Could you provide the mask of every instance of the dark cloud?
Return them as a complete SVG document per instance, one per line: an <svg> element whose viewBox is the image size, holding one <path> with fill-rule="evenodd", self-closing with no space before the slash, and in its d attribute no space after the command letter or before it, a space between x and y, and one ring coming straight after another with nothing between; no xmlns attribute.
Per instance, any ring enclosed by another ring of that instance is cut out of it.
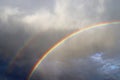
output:
<svg viewBox="0 0 120 80"><path fill-rule="evenodd" d="M67 34L68 34L73 31L71 30L70 32L69 30L64 32L63 30L51 30L43 32L42 31L36 34L37 33L30 33L29 29L27 32L26 29L21 25L14 25L14 22L13 24L12 21L10 23L6 23L9 25L3 24L1 21L1 27L0 38L1 36L0 45L0 57L1 55L0 62L1 60L0 64L2 65L0 69L0 74L3 76L0 78L4 79L15 80L25 80L28 76L30 71L36 62L46 51L47 50L52 46L59 40ZM21 47L25 47L24 49L20 51L20 54L16 57L18 58L14 58L15 56L19 51ZM24 45L27 43L29 43L28 45ZM13 61L12 63L10 62Z"/></svg>
<svg viewBox="0 0 120 80"><path fill-rule="evenodd" d="M24 12L20 12L18 9L14 8L15 9L9 8L4 8L0 10L0 38L1 36L0 45L0 57L1 55L0 61L0 65L2 65L0 69L0 73L1 77L0 77L1 79L18 80L25 80L29 74L29 73L33 66L36 62L43 54L44 53L59 40L67 34L71 32L72 32L72 30L68 31L70 30L64 32L63 30L52 30L54 29L44 31L40 29L39 31L35 32L35 30L34 29L29 27L26 23L22 22L22 18L25 16ZM21 53L19 54L18 54L17 58L15 58L20 49L25 46L25 48L19 52ZM28 42L30 43L28 45L24 45ZM10 62L13 61L12 63Z"/></svg>

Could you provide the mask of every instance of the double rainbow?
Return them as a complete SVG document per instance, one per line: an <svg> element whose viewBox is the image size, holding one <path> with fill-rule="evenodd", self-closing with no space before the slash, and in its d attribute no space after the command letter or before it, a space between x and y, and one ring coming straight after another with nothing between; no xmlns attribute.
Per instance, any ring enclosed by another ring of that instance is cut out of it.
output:
<svg viewBox="0 0 120 80"><path fill-rule="evenodd" d="M84 27L68 35L59 41L47 51L46 50L46 54L45 52L44 54L36 63L31 70L29 75L28 75L27 79L30 80L33 74L38 67L41 63L49 54L50 53L56 48L66 41L66 40L71 38L76 35L84 31L92 29L97 27L101 27L111 24L120 24L120 21L113 21L109 22L105 22L97 23L97 24L86 27ZM22 51L28 46L30 45L28 44L30 44L34 41L34 37L35 39L38 35L37 36L33 36L25 42L24 46L22 47L20 48L22 49L19 49L14 58L11 60L9 66L8 64L8 69L12 68L14 65L14 61L20 56Z"/></svg>

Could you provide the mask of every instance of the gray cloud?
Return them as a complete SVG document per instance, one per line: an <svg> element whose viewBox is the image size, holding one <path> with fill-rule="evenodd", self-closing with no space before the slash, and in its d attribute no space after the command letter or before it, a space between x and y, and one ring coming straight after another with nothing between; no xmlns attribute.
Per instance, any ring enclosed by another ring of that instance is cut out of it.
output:
<svg viewBox="0 0 120 80"><path fill-rule="evenodd" d="M60 39L67 34L71 32L75 29L76 29L100 22L116 20L119 20L119 13L120 15L119 5L120 1L118 0L115 1L111 0L90 0L92 1L86 0L50 0L52 1L46 0L25 0L27 1L19 0L8 0L10 1L4 0L0 0L0 38L1 36L0 45L1 45L0 56L2 56L1 60L6 60L4 61L11 60L11 59L16 53L19 49L19 48L23 46L26 41L32 37L30 36L38 35L38 36L34 38L37 39L32 41L35 41L28 46L27 46L26 50L25 50L21 52L21 56L16 60L14 66L18 68L19 69L24 68L24 71L20 70L22 71L21 72L14 70L13 73L15 72L19 72L19 76L21 74L25 71L28 72L28 69L26 69L26 65L30 65L30 67L41 57L43 53ZM94 36L96 40L85 38L89 40L86 44L93 45L93 49L97 51L104 51L108 46L112 46L113 44L114 43L110 43L114 40L114 38L118 40L120 36L114 37L113 36L120 33L118 28L112 31L116 31L116 34L112 34L106 33L107 30L103 28L103 32L102 33L98 31L97 33L99 36ZM82 51L86 50L84 48L89 45L86 45L82 44L83 48L81 48L81 50L78 49L80 48L76 48L79 42L77 37L76 42L73 41L72 43L70 42L68 49L67 49L65 45L64 44L65 52L63 51L62 53L68 52L68 50L71 49L69 52L70 53L74 52L74 50L72 52L72 48L73 49L77 50ZM99 37L107 37L105 36L112 37L107 41L101 40ZM111 52L111 56L112 58L113 54L114 51L117 55L117 52L119 52L118 47ZM59 55L60 56L58 59L62 60L61 59L61 58L66 61L65 57L68 55L64 55L66 56ZM66 79L66 77L64 78L61 74L61 72L57 74L60 74L61 79ZM99 43L99 42L103 42L104 43L100 44L98 45L100 46L94 45ZM84 34L83 38L88 36L86 35L88 34ZM54 62L58 65L59 63L60 62ZM95 31L92 32L91 30L91 36L94 32ZM90 49L90 50L92 54L91 47ZM67 72L68 71L66 69L65 72ZM60 63L61 65L65 65L63 64ZM102 44L104 44L104 48L103 46ZM72 59L72 56L68 56L71 57ZM73 71L71 72L74 72L74 68ZM67 76L69 77L72 75ZM73 57L75 57L74 54ZM84 43L84 38L83 41ZM40 75L35 75L38 76Z"/></svg>
<svg viewBox="0 0 120 80"><path fill-rule="evenodd" d="M68 0L64 1L62 0L60 1L56 0L53 5L54 5L54 9L53 7L52 11L50 7L48 8L43 7L34 11L33 13L27 13L27 11L23 10L22 10L18 7L11 7L7 6L3 8L2 9L1 18L2 20L6 20L10 18L10 19L14 17L15 21L18 20L24 24L28 24L24 26L30 26L27 28L31 28L37 30L39 29L40 31L41 29L44 30L53 28L58 29L74 29L82 27L91 24L89 23L93 23L91 20L97 20L93 22L97 22L99 21L101 16L104 12L105 7L104 2L105 1L94 1L94 0L89 3L89 1L84 1L74 0L76 1ZM90 12L88 15L88 11L90 10ZM50 2L49 4L51 4ZM13 17L10 17L11 16Z"/></svg>
<svg viewBox="0 0 120 80"><path fill-rule="evenodd" d="M91 24L89 23L93 23L91 20L97 20L95 21L94 22L94 23L98 21L99 21L100 16L104 13L104 0L103 2L99 1L94 1L94 0L90 2L90 3L89 5L89 1L84 1L74 0L76 1L68 0L64 1L62 0L60 1L56 0L56 2L53 12L49 11L49 9L44 9L44 8L41 10L35 12L34 14L26 16L23 20L24 22L30 24L28 25L33 25L39 28L44 29L54 28L57 29L74 29L82 27ZM90 13L87 12L90 10ZM43 27L38 27L41 26Z"/></svg>
<svg viewBox="0 0 120 80"><path fill-rule="evenodd" d="M47 30L52 28L53 29L76 29L93 24L97 23L98 22L110 21L115 20L119 20L119 12L120 14L119 8L117 3L119 3L119 1L118 0L113 2L112 1L104 0L91 0L93 1L85 0L86 1L80 0L65 0L67 1L61 0L56 0L49 2L47 0L43 1L42 0L38 1L37 0L35 1L28 1L28 4L26 0L26 6L31 6L30 9L34 12L29 12L29 10L21 10L27 7L23 6L19 6L13 7L9 5L15 4L19 4L19 5L23 4L23 1L18 1L12 2L14 1L8 1L8 4L4 5L4 7L2 7L1 16L0 16L2 20L4 20L8 19L8 16L11 20L11 18L15 17L14 20L16 23L16 20L23 24L28 28L36 31ZM35 5L39 4L39 8L33 5L29 5L32 3L38 3ZM35 10L31 8L36 8L36 10ZM6 1L3 1L3 5L4 3ZM110 6L113 5L112 7ZM21 3L18 3L19 2ZM25 2L24 3L25 5ZM115 5L117 6L114 6ZM51 6L53 7L50 7ZM10 17L11 16L13 17Z"/></svg>
<svg viewBox="0 0 120 80"><path fill-rule="evenodd" d="M8 7L17 8L23 11L30 13L42 8L48 8L52 9L54 6L54 2L56 1L52 0L49 2L49 0L33 0L35 1L31 0L25 0L27 1L21 0L8 0L10 1L6 0L0 0L1 3L0 4L1 8Z"/></svg>
<svg viewBox="0 0 120 80"><path fill-rule="evenodd" d="M2 29L2 31L0 33L1 40L0 41L0 57L1 55L0 61L0 65L2 65L0 68L0 74L3 76L0 78L4 79L17 80L23 80L27 78L29 73L33 66L40 57L52 46L59 40L64 36L67 34L71 33L72 31L55 30L51 30L46 32L41 32L38 34L31 37L30 33L29 35L23 28L17 29L13 29L16 31L12 31L12 32L8 30L9 31ZM24 48L19 52L19 51L23 46ZM18 54L18 52L20 53L19 54L16 58L16 54ZM13 61L12 64L11 63L10 65L11 61ZM26 43L29 43L27 46ZM5 67L4 70L2 67ZM33 40L30 40L31 39Z"/></svg>

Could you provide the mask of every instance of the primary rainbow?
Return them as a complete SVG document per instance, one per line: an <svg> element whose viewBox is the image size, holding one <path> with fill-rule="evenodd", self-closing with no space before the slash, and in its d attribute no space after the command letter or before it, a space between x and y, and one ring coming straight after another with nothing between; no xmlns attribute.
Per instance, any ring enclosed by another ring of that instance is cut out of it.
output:
<svg viewBox="0 0 120 80"><path fill-rule="evenodd" d="M61 40L59 41L45 53L42 57L42 58L39 59L33 67L28 77L28 80L30 80L30 79L32 76L34 72L41 63L49 54L51 52L65 41L70 38L80 33L81 32L94 28L99 27L105 26L111 24L119 24L120 22L120 21L112 21L110 22L104 22L93 25L86 27L80 29L68 35Z"/></svg>

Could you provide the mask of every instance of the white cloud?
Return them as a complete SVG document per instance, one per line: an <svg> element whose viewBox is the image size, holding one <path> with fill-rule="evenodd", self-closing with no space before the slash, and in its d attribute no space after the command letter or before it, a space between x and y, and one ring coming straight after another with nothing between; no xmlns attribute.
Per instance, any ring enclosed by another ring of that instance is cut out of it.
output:
<svg viewBox="0 0 120 80"><path fill-rule="evenodd" d="M79 0L56 0L56 3L53 11L51 11L48 9L44 9L44 8L41 10L36 11L35 13L31 15L27 15L27 16L23 18L23 22L27 23L30 26L36 28L34 27L41 29L45 29L45 30L50 28L59 29L65 29L78 28L88 25L92 23L98 22L99 20L100 15L104 12L104 0L100 1L97 1L93 0L90 2L86 0L87 1ZM93 20L95 21L92 21Z"/></svg>
<svg viewBox="0 0 120 80"><path fill-rule="evenodd" d="M104 63L102 56L104 54L101 52L102 53L97 53L91 56L91 59L96 62L103 63Z"/></svg>
<svg viewBox="0 0 120 80"><path fill-rule="evenodd" d="M11 8L5 7L7 8L0 9L0 13L1 11L0 15L0 19L4 22L6 22L10 16L15 16L21 13L22 12L18 12L20 11L16 8Z"/></svg>
<svg viewBox="0 0 120 80"><path fill-rule="evenodd" d="M24 24L27 29L30 28L28 29L39 31L51 29L77 29L83 27L100 22L109 21L117 19L119 19L118 14L119 16L119 12L118 8L114 7L110 8L112 6L114 6L112 1L104 0L90 0L92 1L86 0L55 0L53 8L51 10L51 7L42 7L36 9L36 10L30 11L34 13L29 13L29 9L28 12L22 9L18 8L9 8L11 7L4 8L1 10L0 11L0 19L5 22L6 21L9 19L13 20L14 17L14 22L12 23L16 23L16 21L20 22L20 24ZM51 1L50 4L52 4ZM111 4L111 6L108 5ZM113 15L115 14L117 14L117 15ZM43 5L45 6L45 4ZM22 6L21 8L23 8ZM113 13L114 10L114 14ZM22 10L24 11L21 11ZM33 12L34 11L36 12Z"/></svg>

